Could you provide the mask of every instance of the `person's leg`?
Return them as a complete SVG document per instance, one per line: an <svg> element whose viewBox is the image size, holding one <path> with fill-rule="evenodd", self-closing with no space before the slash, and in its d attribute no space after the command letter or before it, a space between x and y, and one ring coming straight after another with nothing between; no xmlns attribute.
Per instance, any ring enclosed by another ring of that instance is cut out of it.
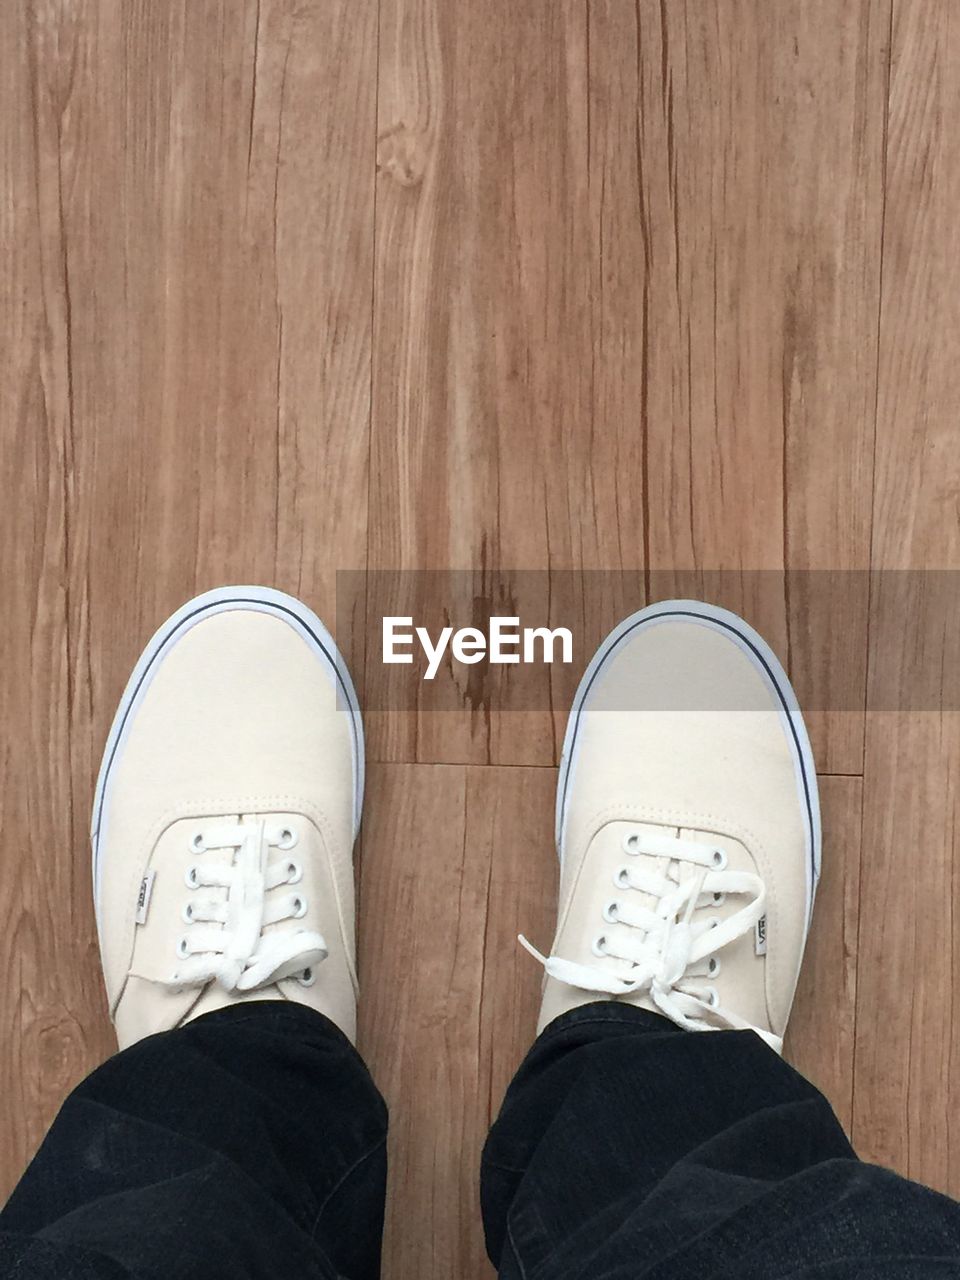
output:
<svg viewBox="0 0 960 1280"><path fill-rule="evenodd" d="M125 1276L170 1280L198 1276L273 1277L284 1276L377 1280L385 1188L386 1109L360 1057L342 1032L320 1013L296 1004L276 1000L234 1005L136 1043L105 1063L73 1092L0 1217L0 1274L26 1277Z"/></svg>
<svg viewBox="0 0 960 1280"><path fill-rule="evenodd" d="M266 588L223 588L189 602L161 627L146 648L124 692L106 746L95 795L92 828L94 899L109 1007L122 1051L74 1092L3 1216L0 1275L76 1274L181 1277L310 1275L369 1280L376 1274L383 1212L383 1106L352 1044L356 1023L353 848L363 794L363 734L355 693L336 647L318 619L302 603Z"/></svg>
<svg viewBox="0 0 960 1280"><path fill-rule="evenodd" d="M718 1280L802 1280L885 1280L960 1275L960 1205L856 1158L827 1101L751 1031L699 1034L679 1028L660 1015L614 1001L585 1004L555 1020L540 1036L510 1087L483 1154L482 1197L488 1252L504 1280L536 1276L538 1280Z"/></svg>
<svg viewBox="0 0 960 1280"><path fill-rule="evenodd" d="M489 1253L505 1280L620 1280L734 1277L738 1280L953 1275L960 1273L960 1210L944 1198L858 1161L824 1098L778 1057L794 994L820 869L820 827L815 772L807 734L790 684L770 648L740 618L712 607L683 600L650 607L621 624L602 645L581 682L568 723L558 784L557 839L561 865L559 918L551 956L538 956L547 972L537 1041L510 1089L484 1152L482 1196Z"/></svg>

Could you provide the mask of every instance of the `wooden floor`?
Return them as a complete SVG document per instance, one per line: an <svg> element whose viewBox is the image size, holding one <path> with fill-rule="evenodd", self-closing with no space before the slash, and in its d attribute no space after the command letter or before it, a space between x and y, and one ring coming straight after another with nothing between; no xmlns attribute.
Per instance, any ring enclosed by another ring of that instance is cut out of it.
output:
<svg viewBox="0 0 960 1280"><path fill-rule="evenodd" d="M720 569L744 584L740 604L795 667L799 652L828 670L840 645L860 675L854 698L812 714L825 808L824 884L787 1052L827 1091L862 1154L960 1196L960 854L957 850L960 731L956 699L884 710L870 692L883 589L862 591L845 626L814 625L795 594L758 606L752 570L960 569L960 12L952 0L296 0L23 0L0 16L0 566L3 588L0 922L0 1191L8 1191L71 1086L112 1049L98 972L86 835L93 778L109 721L127 673L153 627L192 593L226 581L264 581L299 594L338 628L336 570L490 568L617 572L665 595L674 573ZM569 693L557 685L550 706L508 712L463 690L458 709L371 713L369 800L361 848L362 1045L393 1108L386 1275L395 1280L485 1276L475 1170L484 1130L533 1031L540 973L513 942L518 929L548 943L555 873L551 820L557 741ZM950 637L926 637L936 659Z"/></svg>

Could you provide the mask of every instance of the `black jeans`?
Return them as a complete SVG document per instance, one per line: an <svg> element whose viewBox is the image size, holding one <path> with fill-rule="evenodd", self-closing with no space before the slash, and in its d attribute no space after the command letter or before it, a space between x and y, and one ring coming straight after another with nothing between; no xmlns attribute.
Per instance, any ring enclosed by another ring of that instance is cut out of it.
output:
<svg viewBox="0 0 960 1280"><path fill-rule="evenodd" d="M750 1032L685 1033L656 1015L610 1002L589 1004L554 1022L537 1040L508 1092L484 1153L480 1194L489 1253L504 1280L801 1279L960 1276L960 1205L895 1175L858 1161L824 1098ZM108 1061L73 1092L0 1218L0 1275L22 1278L201 1277L374 1280L378 1273L385 1183L386 1108L359 1056L330 1021L304 1007L262 1001L226 1009L138 1044Z"/></svg>

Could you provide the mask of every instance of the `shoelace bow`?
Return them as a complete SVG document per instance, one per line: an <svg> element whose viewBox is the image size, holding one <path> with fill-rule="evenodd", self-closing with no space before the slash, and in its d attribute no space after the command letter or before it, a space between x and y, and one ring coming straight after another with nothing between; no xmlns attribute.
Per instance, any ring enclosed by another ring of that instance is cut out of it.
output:
<svg viewBox="0 0 960 1280"><path fill-rule="evenodd" d="M691 1030L730 1028L753 1030L779 1051L783 1044L778 1037L721 1008L716 990L702 981L720 973L715 953L750 932L765 913L765 886L759 875L727 869L726 852L702 843L670 837L633 833L624 840L625 851L632 856L643 854L668 861L666 872L649 867L623 865L614 877L617 889L648 894L657 901L654 908L615 898L602 911L605 923L628 926L630 932L615 929L596 938L593 947L598 963L577 963L558 956L544 956L521 935L519 941L543 966L549 976L569 986L600 994L619 996L641 992L647 994L656 1008L678 1025ZM742 909L725 919L709 918L693 919L694 912L723 900L728 894L748 897ZM602 957L629 962L629 970L604 966Z"/></svg>
<svg viewBox="0 0 960 1280"><path fill-rule="evenodd" d="M275 891L302 878L300 865L288 856L270 861L272 848L286 853L296 841L295 832L260 820L206 827L194 837L191 848L199 855L212 850L233 850L233 862L198 862L187 869L186 882L190 890L215 889L227 892L193 897L183 911L188 927L178 942L179 966L166 985L170 987L201 986L215 979L227 992L252 991L292 976L304 975L301 981L312 982L312 969L327 957L328 949L320 933L295 926L263 933L265 926L302 917L306 912L306 899L299 892L280 896Z"/></svg>

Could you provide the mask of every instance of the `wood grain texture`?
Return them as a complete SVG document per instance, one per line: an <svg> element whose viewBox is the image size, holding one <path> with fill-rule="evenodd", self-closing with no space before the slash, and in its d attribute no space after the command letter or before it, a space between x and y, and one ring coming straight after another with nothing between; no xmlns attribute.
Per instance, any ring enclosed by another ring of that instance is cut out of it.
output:
<svg viewBox="0 0 960 1280"><path fill-rule="evenodd" d="M365 562L373 223L371 166L376 48L376 5L266 3L241 7L217 4L134 7L91 13L75 62L72 138L64 162L70 180L65 205L74 299L75 492L71 572L77 611L94 667L89 673L96 708L107 711L148 631L190 593L226 581L267 581L303 594L333 622L335 568ZM127 555L112 555L120 529L131 544ZM91 198L104 189L118 192L113 200Z"/></svg>
<svg viewBox="0 0 960 1280"><path fill-rule="evenodd" d="M370 793L378 797L365 818L361 917L389 915L404 921L402 935L368 931L361 941L360 972L365 994L359 1043L393 1113L388 1148L391 1183L385 1231L385 1276L479 1274L483 1258L471 1172L478 1167L486 1100L481 1097L477 1045L480 1016L488 866L473 855L467 832L467 778L463 768L390 766L373 770ZM391 857L376 856L386 848Z"/></svg>
<svg viewBox="0 0 960 1280"><path fill-rule="evenodd" d="M613 416L595 433L593 403L592 277L594 256L589 187L588 25L584 0L518 5L502 0L477 5L466 0L384 0L381 10L376 294L371 499L379 516L371 527L370 565L376 568L456 568L475 573L478 596L497 569L610 570L643 568L642 520L624 517L619 491L639 474L637 425ZM464 680L458 709L438 717L419 711L371 717L371 750L378 758L547 764L557 760L555 700L569 703L570 673L545 671L536 707L504 720L482 714L488 695ZM610 626L622 612L613 601L606 619Z"/></svg>
<svg viewBox="0 0 960 1280"><path fill-rule="evenodd" d="M871 707L900 706L898 714L874 709L867 726L854 1135L865 1155L960 1196L960 1137L953 1122L960 1099L957 1038L960 1033L960 946L957 830L960 732L956 683L958 621L954 587L933 575L908 574L908 570L960 569L958 421L960 417L960 269L954 249L956 208L960 195L960 161L955 140L960 98L960 15L948 1L895 3L890 85L873 549L878 574L871 604ZM937 679L921 701L905 671L917 657Z"/></svg>
<svg viewBox="0 0 960 1280"><path fill-rule="evenodd" d="M547 948L555 932L559 866L554 840L556 771L552 769L508 768L471 768L468 773L469 836L474 847L489 862L490 876L487 899L479 1050L481 1079L488 1102L488 1121L495 1119L508 1084L532 1042L541 1004L542 970L517 944L520 932Z"/></svg>
<svg viewBox="0 0 960 1280"><path fill-rule="evenodd" d="M957 1043L960 1009L956 975L960 948L957 937L957 815L956 782L960 765L960 717L955 713L918 712L912 715L873 713L868 717L865 786L853 1139L864 1156L956 1196L960 1193L960 1157L952 1124L958 1098Z"/></svg>
<svg viewBox="0 0 960 1280"><path fill-rule="evenodd" d="M11 950L0 1005L14 1025L17 1060L5 1056L3 1189L9 1188L68 1088L109 1051L90 897L88 823L94 775L113 710L133 663L153 629L190 594L227 581L265 581L300 593L335 623L334 570L365 563L373 230L377 11L375 2L130 5L90 0L72 5L18 5L3 14L1 106L5 194L2 202L4 270L3 550L6 582L29 584L7 616L3 692L8 739L3 792L5 834L30 830L31 857L21 875L11 860L0 873L0 895Z"/></svg>
<svg viewBox="0 0 960 1280"><path fill-rule="evenodd" d="M5 178L0 206L0 415L3 437L0 453L0 566L9 594L3 612L0 693L3 733L0 817L7 854L0 868L0 1010L4 1031L0 1070L0 1113L3 1131L0 1196L9 1190L69 1088L110 1050L90 923L88 856L75 861L72 851L82 849L86 810L73 807L71 795L71 709L73 690L68 569L75 413L72 395L71 298L63 207L64 182L60 139L71 76L60 60L60 41L69 44L76 32L58 29L51 14L17 6L5 12L0 35L0 169Z"/></svg>
<svg viewBox="0 0 960 1280"><path fill-rule="evenodd" d="M545 937L553 928L557 870L552 834L554 770L389 764L373 766L370 778L371 801L364 821L361 919L395 921L394 928L361 930L360 977L363 990L359 1043L391 1109L389 1188L384 1251L384 1280L413 1276L492 1276L484 1254L479 1212L479 1162L484 1138L512 1074L534 1038L542 973L520 948L515 938L520 928Z"/></svg>
<svg viewBox="0 0 960 1280"><path fill-rule="evenodd" d="M823 822L823 852L822 871L812 924L784 1049L785 1057L826 1095L848 1135L852 1130L859 933L860 929L859 902L861 874L862 779L854 777L822 776L818 779Z"/></svg>
<svg viewBox="0 0 960 1280"><path fill-rule="evenodd" d="M692 594L699 579L675 571L727 570L719 601L745 612L787 657L793 641L803 656L801 674L824 706L812 719L822 769L854 773L862 768L867 606L865 578L851 627L831 628L832 600L820 583L799 579L792 597L781 570L868 567L889 2L754 4L449 5L430 0L389 0L382 15L373 458L378 520L372 528L371 564L393 567L457 566L646 569L648 597ZM473 684L463 684L461 716L409 712L377 721L371 749L382 758L546 763L552 758L546 712L500 730L476 714ZM621 616L630 586L583 611L609 627ZM543 689L561 726L570 683L554 679Z"/></svg>
<svg viewBox="0 0 960 1280"><path fill-rule="evenodd" d="M86 830L96 763L124 679L151 630L191 593L227 581L262 580L298 593L349 637L349 658L360 678L377 664L364 588L336 600L337 570L460 569L476 602L491 595L500 569L536 569L593 639L645 599L699 587L752 617L828 710L813 717L822 782L827 836L823 885L788 1050L826 1091L864 1154L959 1194L957 1028L960 1024L956 781L960 759L959 621L931 578L838 578L841 600L782 570L960 570L960 290L953 224L960 199L960 20L949 0L620 1L616 0L174 0L30 0L0 12L0 569L7 592L3 618L0 911L0 1196L12 1186L69 1088L110 1050L90 902ZM372 713L370 803L363 842L360 941L363 1043L394 1110L386 1275L484 1277L475 1174L484 1133L533 1030L540 973L514 946L516 931L549 941L557 869L551 841L554 765L576 671L546 670L526 710L507 710L516 687L479 670L445 677L455 710ZM936 677L919 698L903 667L914 658Z"/></svg>
<svg viewBox="0 0 960 1280"><path fill-rule="evenodd" d="M746 615L788 660L795 645L813 687L828 689L831 663L865 688L866 591L848 635L830 629L829 601L818 581L799 580L803 598L793 599L778 570L864 568L869 564L870 481L875 394L884 101L889 0L843 5L804 0L761 7L735 2L624 5L612 0L591 6L591 181L600 258L597 374L604 419L629 420L643 439L644 522L652 598L706 594ZM811 716L820 768L858 773L862 762L862 717L851 714ZM691 572L728 570L718 585Z"/></svg>

